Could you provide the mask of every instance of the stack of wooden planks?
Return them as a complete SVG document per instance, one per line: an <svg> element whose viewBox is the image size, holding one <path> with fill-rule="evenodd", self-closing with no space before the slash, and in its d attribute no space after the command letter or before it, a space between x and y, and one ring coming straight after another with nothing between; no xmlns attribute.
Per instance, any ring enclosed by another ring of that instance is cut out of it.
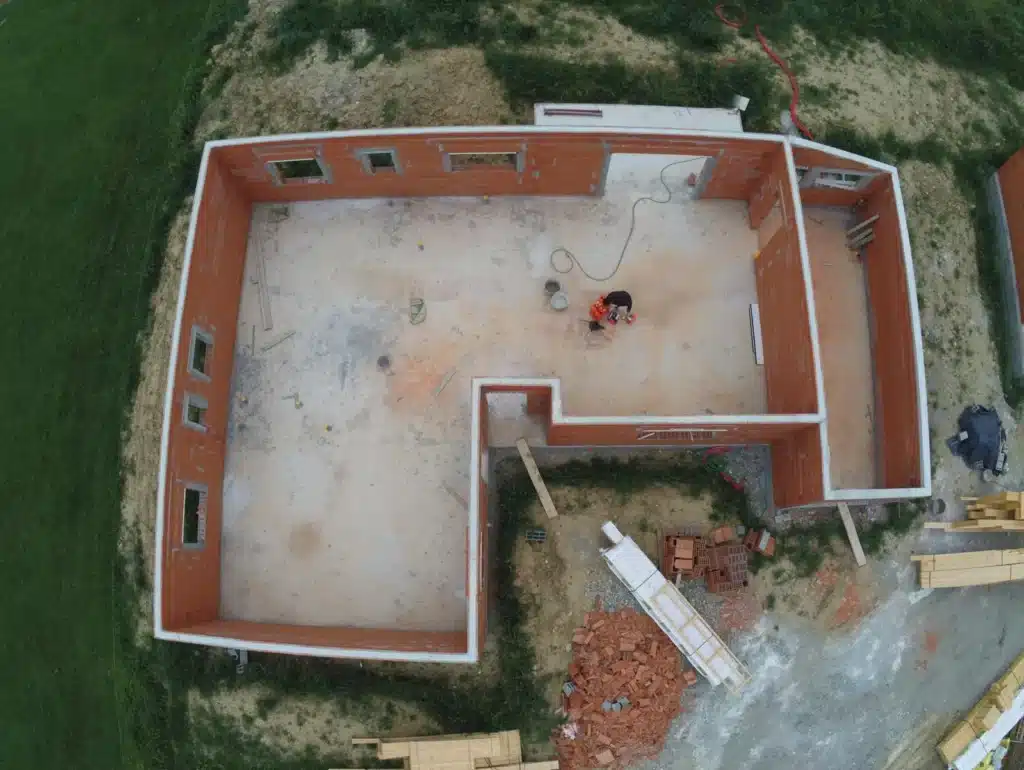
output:
<svg viewBox="0 0 1024 770"><path fill-rule="evenodd" d="M967 503L967 520L952 522L929 522L924 527L958 532L985 531L1024 531L1024 492L1005 491L999 493L978 498L966 497L961 499Z"/></svg>
<svg viewBox="0 0 1024 770"><path fill-rule="evenodd" d="M357 738L352 741L354 745L376 745L378 760L402 760L406 770L482 770L486 768L505 770L558 770L558 761L525 763L522 759L521 743L519 731L506 731L498 733L482 734L451 735L385 740L374 738Z"/></svg>
<svg viewBox="0 0 1024 770"><path fill-rule="evenodd" d="M927 555L913 555L911 560L919 563L921 588L948 588L992 584L1024 579L1024 549L1007 549Z"/></svg>
<svg viewBox="0 0 1024 770"><path fill-rule="evenodd" d="M981 739L983 744L997 744L1012 727L1016 720L1011 718L1000 720L1001 717L1012 709L1016 695L1024 684L1024 654L1021 654L1006 672L992 686L987 693L971 710L962 721L956 723L937 747L939 753L947 764L958 768L963 764L973 767L977 760L956 762L976 740ZM1009 722L1004 732L1001 728L996 736L987 734L1001 722ZM980 749L981 754L994 746L983 745Z"/></svg>

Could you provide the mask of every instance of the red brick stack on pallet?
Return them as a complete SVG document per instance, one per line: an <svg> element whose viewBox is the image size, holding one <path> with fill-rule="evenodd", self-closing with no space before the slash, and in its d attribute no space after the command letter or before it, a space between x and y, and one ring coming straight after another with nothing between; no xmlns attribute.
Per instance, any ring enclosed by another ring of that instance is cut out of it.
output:
<svg viewBox="0 0 1024 770"><path fill-rule="evenodd" d="M681 709L680 698L684 689L697 681L695 671L685 670L678 650L649 617L628 609L615 613L587 612L584 626L577 629L573 637L574 660L569 669L570 693L563 700L569 723L557 731L554 738L562 770L588 770L594 768L622 768L637 760L656 757L661 751L669 726Z"/></svg>
<svg viewBox="0 0 1024 770"><path fill-rule="evenodd" d="M690 579L702 577L706 566L706 540L700 536L677 534L664 537L664 546L662 556L662 573L671 580L677 573L683 579Z"/></svg>
<svg viewBox="0 0 1024 770"><path fill-rule="evenodd" d="M711 530L706 537L682 534L668 535L664 538L662 561L662 573L669 579L697 579L703 577L711 593L722 593L740 590L747 585L748 567L747 548L737 540L736 528L729 526L723 526Z"/></svg>

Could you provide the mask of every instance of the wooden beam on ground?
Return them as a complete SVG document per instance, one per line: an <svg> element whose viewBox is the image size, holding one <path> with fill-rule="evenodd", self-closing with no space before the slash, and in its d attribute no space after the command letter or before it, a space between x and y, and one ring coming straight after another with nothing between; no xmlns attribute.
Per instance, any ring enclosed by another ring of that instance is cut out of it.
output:
<svg viewBox="0 0 1024 770"><path fill-rule="evenodd" d="M877 214L855 225L846 231L847 237L851 236L879 219L879 215Z"/></svg>
<svg viewBox="0 0 1024 770"><path fill-rule="evenodd" d="M528 445L524 438L519 438L516 443L517 448L546 513L549 518L556 518L558 514Z"/></svg>
<svg viewBox="0 0 1024 770"><path fill-rule="evenodd" d="M839 512L845 528L858 568L866 565L866 558L861 545L852 516L846 503L840 502L838 505Z"/></svg>

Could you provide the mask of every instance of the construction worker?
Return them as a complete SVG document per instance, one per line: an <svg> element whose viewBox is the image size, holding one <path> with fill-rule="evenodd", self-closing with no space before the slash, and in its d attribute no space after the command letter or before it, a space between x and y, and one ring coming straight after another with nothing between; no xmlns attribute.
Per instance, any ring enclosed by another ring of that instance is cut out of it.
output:
<svg viewBox="0 0 1024 770"><path fill-rule="evenodd" d="M631 313L633 304L632 297L626 290L617 290L601 296L590 306L591 329L595 328L595 324L599 325L605 320L614 325L620 320L625 320L627 324L632 324L636 319L636 314Z"/></svg>

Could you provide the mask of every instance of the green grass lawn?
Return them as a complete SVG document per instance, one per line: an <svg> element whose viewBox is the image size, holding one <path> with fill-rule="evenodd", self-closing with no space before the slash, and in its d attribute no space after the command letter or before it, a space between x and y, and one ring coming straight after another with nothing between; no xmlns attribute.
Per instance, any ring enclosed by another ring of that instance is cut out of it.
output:
<svg viewBox="0 0 1024 770"><path fill-rule="evenodd" d="M149 745L168 742L139 728L138 704L167 708L140 695L151 683L131 669L116 543L120 512L120 436L138 371L137 337L146 327L149 294L157 274L169 216L195 179L185 139L195 118L198 87L209 43L245 8L239 0L180 0L143 3L127 0L14 2L0 8L0 202L0 358L7 364L0 380L0 393L9 408L0 458L0 492L6 531L0 563L0 766L14 768L110 768L156 766Z"/></svg>

